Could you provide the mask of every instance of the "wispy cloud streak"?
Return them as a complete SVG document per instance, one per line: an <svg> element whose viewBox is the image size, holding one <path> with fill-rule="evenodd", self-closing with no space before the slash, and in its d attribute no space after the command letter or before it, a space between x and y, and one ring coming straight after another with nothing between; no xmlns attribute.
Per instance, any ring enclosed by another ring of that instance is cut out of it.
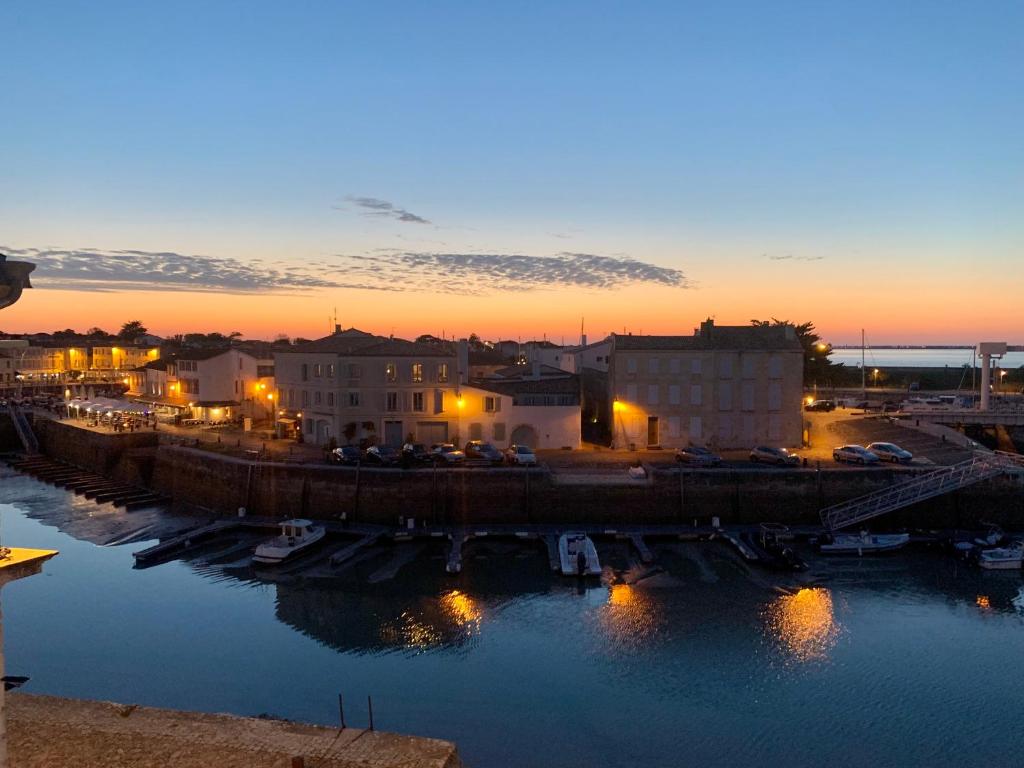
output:
<svg viewBox="0 0 1024 768"><path fill-rule="evenodd" d="M397 206L386 200L370 197L348 196L347 200L360 208L362 213L369 216L387 217L405 223L430 224L430 221L407 210Z"/></svg>

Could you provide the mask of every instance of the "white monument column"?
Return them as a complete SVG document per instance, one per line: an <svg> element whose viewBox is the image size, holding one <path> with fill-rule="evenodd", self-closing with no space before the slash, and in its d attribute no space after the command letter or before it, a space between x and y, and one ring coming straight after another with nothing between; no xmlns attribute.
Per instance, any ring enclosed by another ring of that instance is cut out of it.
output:
<svg viewBox="0 0 1024 768"><path fill-rule="evenodd" d="M1007 353L1007 342L982 342L977 345L977 353L980 357L982 362L981 371L981 382L979 406L979 410L984 412L990 410L991 362L993 357L1000 358Z"/></svg>

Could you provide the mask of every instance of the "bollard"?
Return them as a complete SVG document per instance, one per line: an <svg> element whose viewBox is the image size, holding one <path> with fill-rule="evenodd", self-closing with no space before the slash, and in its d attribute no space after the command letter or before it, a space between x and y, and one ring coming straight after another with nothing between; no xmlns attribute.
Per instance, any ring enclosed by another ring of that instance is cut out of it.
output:
<svg viewBox="0 0 1024 768"><path fill-rule="evenodd" d="M341 693L339 693L338 696L339 716L341 729L344 730L346 727L345 717L344 714L343 697Z"/></svg>
<svg viewBox="0 0 1024 768"><path fill-rule="evenodd" d="M369 730L372 731L374 730L374 725L372 703L372 698L368 694L368 704L369 726Z"/></svg>

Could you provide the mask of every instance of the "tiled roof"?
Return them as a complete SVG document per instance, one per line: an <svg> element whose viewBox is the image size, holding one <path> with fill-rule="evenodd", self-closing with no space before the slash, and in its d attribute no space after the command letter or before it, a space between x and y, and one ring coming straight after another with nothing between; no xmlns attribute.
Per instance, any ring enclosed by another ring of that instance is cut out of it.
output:
<svg viewBox="0 0 1024 768"><path fill-rule="evenodd" d="M218 348L201 348L183 349L177 355L177 360L196 361L201 361L215 358L232 351L232 348L224 347ZM241 352L243 350L235 350Z"/></svg>
<svg viewBox="0 0 1024 768"><path fill-rule="evenodd" d="M526 379L511 381L503 381L499 379L471 379L468 386L507 395L530 394L580 394L580 383L577 375L567 375L560 378Z"/></svg>
<svg viewBox="0 0 1024 768"><path fill-rule="evenodd" d="M453 357L456 351L453 344L433 344L419 343L401 339L376 336L352 329L292 347L276 350L276 354L326 353L350 356L373 357Z"/></svg>
<svg viewBox="0 0 1024 768"><path fill-rule="evenodd" d="M786 326L759 327L755 326L714 326L694 335L686 336L641 336L613 334L615 350L788 350L801 351L802 347L799 340L794 336L788 336Z"/></svg>

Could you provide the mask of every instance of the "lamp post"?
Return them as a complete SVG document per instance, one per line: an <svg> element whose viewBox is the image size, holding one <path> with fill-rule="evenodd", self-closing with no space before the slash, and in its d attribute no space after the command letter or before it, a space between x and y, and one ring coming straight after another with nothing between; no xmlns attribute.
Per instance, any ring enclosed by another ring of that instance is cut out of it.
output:
<svg viewBox="0 0 1024 768"><path fill-rule="evenodd" d="M878 385L878 381L879 369L874 367L873 374L873 386L877 389Z"/></svg>

